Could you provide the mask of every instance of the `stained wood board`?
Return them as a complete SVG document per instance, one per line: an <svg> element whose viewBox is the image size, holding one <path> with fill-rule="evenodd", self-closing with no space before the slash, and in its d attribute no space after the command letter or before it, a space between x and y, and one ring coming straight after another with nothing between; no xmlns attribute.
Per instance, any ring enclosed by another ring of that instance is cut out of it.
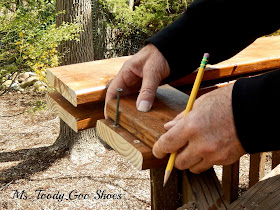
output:
<svg viewBox="0 0 280 210"><path fill-rule="evenodd" d="M47 79L51 86L56 88L59 93L75 106L92 101L104 100L108 84L114 77L117 74L124 62L130 58L129 56L125 57L122 57L104 60L95 61L58 67L47 69ZM203 81L245 74L253 72L262 71L268 69L272 69L280 67L280 36L276 36L272 37L263 37L258 39L251 45L232 58L215 65L208 65L206 69ZM172 83L172 85L176 86L193 83L196 76L197 71L196 71L182 79Z"/></svg>
<svg viewBox="0 0 280 210"><path fill-rule="evenodd" d="M75 107L70 103L62 96L57 92L53 92L48 94L47 93L46 100L48 108L52 109L56 114L76 132L89 128L91 128L95 126L98 119L100 119L104 118L104 101L97 101L85 104L82 104L77 107Z"/></svg>
<svg viewBox="0 0 280 210"><path fill-rule="evenodd" d="M81 104L75 107L66 100L62 95L57 92L49 94L46 98L48 107L54 111L66 123L75 131L83 130L94 127L97 120L104 118L103 112L103 108L104 102L92 102L85 104ZM218 84L214 86L209 87L199 90L198 95L199 96L203 94L231 83L226 83ZM95 109L89 108L91 105L96 106L93 104L98 104Z"/></svg>
<svg viewBox="0 0 280 210"><path fill-rule="evenodd" d="M168 158L160 159L155 158L152 153L152 149L144 143L137 139L137 138L120 126L114 126L114 122L110 119L104 120L106 119L97 120L97 124L96 128L98 137L104 141L110 146L117 152L125 158L127 159L127 161L139 170L144 170L144 169L164 167L167 164Z"/></svg>
<svg viewBox="0 0 280 210"><path fill-rule="evenodd" d="M174 168L170 176L168 181L165 186L164 188L163 185L163 179L165 171L165 168L159 168L155 169L153 167L150 171L151 189L151 209L154 210L176 210L181 204L180 187L181 189L180 182L180 178L181 171Z"/></svg>
<svg viewBox="0 0 280 210"><path fill-rule="evenodd" d="M280 67L280 36L275 36L271 37L262 37L258 39L246 48L236 55L229 59L214 65L207 65L203 81L211 80L220 78L245 74L266 70L278 68ZM172 83L171 84L175 86L189 84L194 81L197 71L190 75Z"/></svg>
<svg viewBox="0 0 280 210"><path fill-rule="evenodd" d="M234 163L230 165L223 166L222 181L222 185L224 193L224 199L228 201L230 203L237 199L238 195L239 177L239 160Z"/></svg>
<svg viewBox="0 0 280 210"><path fill-rule="evenodd" d="M166 132L163 125L173 119L174 117L185 109L188 99L188 95L168 85L165 85L158 88L156 98L153 105L151 111L145 113L137 110L135 102L136 102L137 95L133 95L121 97L120 101L119 110L119 119L118 121L119 125L128 131L149 146L152 147L159 137ZM115 119L116 105L116 98L107 103L106 112L110 119Z"/></svg>
<svg viewBox="0 0 280 210"><path fill-rule="evenodd" d="M48 69L47 72L47 79L50 85L55 88L66 99L75 106L89 102L98 101L104 99L106 94L106 88L109 82L113 79L120 69L125 61L129 59L129 55L125 57L122 57L102 60L87 62L76 64L62 66Z"/></svg>
<svg viewBox="0 0 280 210"><path fill-rule="evenodd" d="M272 154L272 169L276 167L276 166L280 164L280 151L273 151Z"/></svg>

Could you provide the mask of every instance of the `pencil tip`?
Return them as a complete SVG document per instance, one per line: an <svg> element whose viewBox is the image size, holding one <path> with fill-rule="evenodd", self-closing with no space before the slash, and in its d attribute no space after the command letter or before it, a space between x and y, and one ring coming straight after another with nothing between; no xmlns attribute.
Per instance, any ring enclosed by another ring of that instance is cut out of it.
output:
<svg viewBox="0 0 280 210"><path fill-rule="evenodd" d="M165 173L164 177L163 188L165 186L170 176L171 172L170 170L166 170Z"/></svg>

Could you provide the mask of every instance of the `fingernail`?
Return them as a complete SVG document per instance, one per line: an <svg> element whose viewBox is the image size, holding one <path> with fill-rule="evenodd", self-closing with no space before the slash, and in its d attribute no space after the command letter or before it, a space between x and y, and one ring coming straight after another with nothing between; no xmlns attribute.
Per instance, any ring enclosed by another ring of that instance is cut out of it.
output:
<svg viewBox="0 0 280 210"><path fill-rule="evenodd" d="M149 101L143 100L139 103L139 105L137 109L142 112L147 112L151 109L151 105Z"/></svg>

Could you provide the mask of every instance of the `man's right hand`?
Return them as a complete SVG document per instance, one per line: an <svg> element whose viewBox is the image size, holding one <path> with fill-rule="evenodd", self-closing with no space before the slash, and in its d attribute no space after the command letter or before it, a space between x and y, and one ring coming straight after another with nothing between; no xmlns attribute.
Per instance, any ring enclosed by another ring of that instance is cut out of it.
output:
<svg viewBox="0 0 280 210"><path fill-rule="evenodd" d="M117 94L116 88L123 88L122 95L126 95L140 91L136 102L136 106L139 111L146 112L150 110L154 101L157 89L161 81L169 75L170 71L169 65L164 57L158 49L152 44L148 44L137 53L124 63L121 69L112 82L109 87L107 91L105 103L114 98L116 98ZM105 107L105 116L107 119L106 110L106 104Z"/></svg>

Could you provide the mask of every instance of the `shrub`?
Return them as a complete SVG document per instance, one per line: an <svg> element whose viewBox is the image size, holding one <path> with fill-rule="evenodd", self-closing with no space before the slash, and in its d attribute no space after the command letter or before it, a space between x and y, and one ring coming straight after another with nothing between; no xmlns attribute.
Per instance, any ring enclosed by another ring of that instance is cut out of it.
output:
<svg viewBox="0 0 280 210"><path fill-rule="evenodd" d="M119 29L126 35L140 31L145 33L148 37L152 35L160 30L176 19L185 11L188 5L192 0L143 0L137 2L132 9L128 5L127 0L100 0L105 8L110 11L113 16L115 21L113 22L112 26Z"/></svg>
<svg viewBox="0 0 280 210"><path fill-rule="evenodd" d="M50 3L44 3L44 1L30 1L29 3L10 6L12 5L0 5L0 10L4 15L0 16L0 76L9 73L25 71L34 71L43 79L46 68L58 66L58 58L63 55L58 54L56 48L62 41L73 40L78 40L79 38L78 34L81 30L81 26L76 23L71 24L67 23L63 23L60 27L55 27L55 4L52 0ZM13 10L10 8L16 8Z"/></svg>

